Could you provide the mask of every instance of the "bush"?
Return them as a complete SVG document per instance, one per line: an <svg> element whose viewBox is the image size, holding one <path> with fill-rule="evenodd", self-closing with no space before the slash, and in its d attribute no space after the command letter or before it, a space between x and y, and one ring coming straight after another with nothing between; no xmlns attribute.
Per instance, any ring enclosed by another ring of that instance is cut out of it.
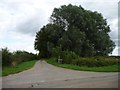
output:
<svg viewBox="0 0 120 90"><path fill-rule="evenodd" d="M3 50L2 48L2 66L8 66L12 65L12 53L9 52L8 48L4 48Z"/></svg>
<svg viewBox="0 0 120 90"><path fill-rule="evenodd" d="M61 54L59 54L62 60L62 63L69 64L71 64L81 66L96 67L103 66L107 66L117 64L119 62L118 58L115 57L103 56L87 57L80 57L73 52L69 51L62 51Z"/></svg>
<svg viewBox="0 0 120 90"><path fill-rule="evenodd" d="M62 51L61 56L62 61L63 59L63 63L67 64L71 64L79 66L83 66L94 67L106 66L113 65L119 63L120 63L119 58L117 57L103 56L88 57L80 57L73 52L69 51Z"/></svg>
<svg viewBox="0 0 120 90"><path fill-rule="evenodd" d="M83 57L85 58L82 57L75 59L72 60L71 64L81 66L95 67L104 66L106 66L113 65L118 63L118 59L117 58L109 57L104 57L100 56L98 57L85 57L87 58Z"/></svg>
<svg viewBox="0 0 120 90"><path fill-rule="evenodd" d="M101 57L99 61L100 63L101 61L101 65L106 66L106 65L110 65L117 64L118 63L118 59L113 57Z"/></svg>
<svg viewBox="0 0 120 90"><path fill-rule="evenodd" d="M25 61L34 60L38 59L37 55L35 55L35 54L24 51L18 51L11 53L7 48L3 48L5 49L2 49L2 66L15 66L20 63Z"/></svg>
<svg viewBox="0 0 120 90"><path fill-rule="evenodd" d="M63 51L61 57L63 59L63 63L69 64L73 61L72 60L79 58L80 57L73 52L69 51Z"/></svg>
<svg viewBox="0 0 120 90"><path fill-rule="evenodd" d="M60 47L59 47L52 48L52 52L51 50L52 57L54 57L58 58L59 54L61 57L61 48Z"/></svg>
<svg viewBox="0 0 120 90"><path fill-rule="evenodd" d="M37 56L35 54L29 53L25 51L17 51L13 53L13 59L14 63L18 64L22 62L33 60L36 60L37 58Z"/></svg>

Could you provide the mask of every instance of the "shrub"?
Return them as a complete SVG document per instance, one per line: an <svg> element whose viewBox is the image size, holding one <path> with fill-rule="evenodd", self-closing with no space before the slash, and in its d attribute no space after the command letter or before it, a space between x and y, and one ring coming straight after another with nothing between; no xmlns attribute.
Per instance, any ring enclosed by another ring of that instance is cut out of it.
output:
<svg viewBox="0 0 120 90"><path fill-rule="evenodd" d="M96 57L93 59L97 59L98 66L106 66L116 64L118 63L118 60L116 58L112 57L104 56L105 57L102 56L98 56L100 57Z"/></svg>
<svg viewBox="0 0 120 90"><path fill-rule="evenodd" d="M12 65L12 53L9 52L8 48L4 48L3 50L2 48L2 66L8 66Z"/></svg>
<svg viewBox="0 0 120 90"><path fill-rule="evenodd" d="M37 56L31 53L29 53L25 51L17 51L13 53L13 59L14 63L18 64L25 61L28 61L37 59Z"/></svg>
<svg viewBox="0 0 120 90"><path fill-rule="evenodd" d="M69 64L73 62L71 61L80 57L73 52L69 51L63 51L61 57L63 59L63 63Z"/></svg>
<svg viewBox="0 0 120 90"><path fill-rule="evenodd" d="M54 48L52 50L52 56L57 58L56 60L57 62L58 58L59 55L62 60L62 63L69 64L77 65L78 66L82 66L95 67L106 66L113 65L119 63L120 63L120 57L115 57L111 56L113 57L109 56L101 56L87 57L80 57L73 52L71 51L60 51L62 50L58 47Z"/></svg>
<svg viewBox="0 0 120 90"><path fill-rule="evenodd" d="M2 66L15 66L20 63L25 61L32 60L36 60L37 59L37 55L35 55L35 54L24 51L18 51L11 53L7 48L3 48L5 49L2 49Z"/></svg>
<svg viewBox="0 0 120 90"><path fill-rule="evenodd" d="M64 51L62 53L62 57L61 58L63 59L63 63L77 65L78 66L82 66L95 67L106 66L113 65L119 63L120 63L119 59L115 57L103 56L89 57L81 57L77 56L74 52Z"/></svg>
<svg viewBox="0 0 120 90"><path fill-rule="evenodd" d="M52 57L54 57L58 58L59 54L61 57L61 48L60 47L59 47L52 48L52 52L51 50Z"/></svg>
<svg viewBox="0 0 120 90"><path fill-rule="evenodd" d="M109 57L104 57L100 56L98 57L83 57L85 58L81 57L77 58L78 59L73 59L71 64L77 65L80 66L84 66L93 67L106 66L113 65L118 63L118 59L117 58Z"/></svg>

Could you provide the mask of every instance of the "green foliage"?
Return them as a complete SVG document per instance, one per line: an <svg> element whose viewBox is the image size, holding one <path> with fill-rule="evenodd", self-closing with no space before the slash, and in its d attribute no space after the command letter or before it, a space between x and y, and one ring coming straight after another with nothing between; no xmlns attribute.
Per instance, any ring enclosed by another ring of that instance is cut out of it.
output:
<svg viewBox="0 0 120 90"><path fill-rule="evenodd" d="M48 57L52 54L50 52L53 50L51 49L56 47L58 43L57 43L60 37L62 36L63 30L60 26L52 24L48 24L45 26L42 27L44 28L40 28L42 29L38 32L37 32L34 46L36 50L38 50L40 54L40 56L41 58Z"/></svg>
<svg viewBox="0 0 120 90"><path fill-rule="evenodd" d="M79 66L83 66L94 67L107 66L111 65L118 64L118 59L117 58L109 57L104 57L98 56L100 57L88 57L90 58L86 57L80 57L76 59L72 59L70 63L71 64ZM67 63L66 62L66 64L67 64Z"/></svg>
<svg viewBox="0 0 120 90"><path fill-rule="evenodd" d="M59 55L57 51L57 53L53 52L57 55L52 56L55 57L58 59L58 54L62 60L62 63L65 64L71 64L79 66L95 67L106 66L115 65L116 64L120 64L120 59L119 61L120 58L118 57L103 56L99 56L89 57L80 57L76 54L74 52L68 51L62 51ZM53 50L58 51L56 49Z"/></svg>
<svg viewBox="0 0 120 90"><path fill-rule="evenodd" d="M73 52L65 51L63 51L61 57L61 58L63 61L63 63L69 64L73 61L72 60L79 58L80 57Z"/></svg>
<svg viewBox="0 0 120 90"><path fill-rule="evenodd" d="M52 48L52 53L51 51L52 57L57 57L61 56L61 48L59 47L55 47L57 48Z"/></svg>
<svg viewBox="0 0 120 90"><path fill-rule="evenodd" d="M101 56L89 57L80 57L76 54L74 52L68 51L62 51L60 55L59 53L61 60L62 58L62 63L67 64L71 64L79 66L83 66L94 67L107 66L116 64L120 63L119 58L117 57ZM57 56L56 58L58 58Z"/></svg>
<svg viewBox="0 0 120 90"><path fill-rule="evenodd" d="M2 70L2 76L6 76L7 75L16 73L20 72L24 70L31 69L29 68L33 67L34 63L35 65L36 60L32 61L23 62L19 64L14 67L10 67L6 66L8 67L3 67Z"/></svg>
<svg viewBox="0 0 120 90"><path fill-rule="evenodd" d="M12 60L12 53L9 52L8 48L4 48L4 50L2 47L2 66L10 66L12 63L11 64Z"/></svg>
<svg viewBox="0 0 120 90"><path fill-rule="evenodd" d="M70 51L74 52L78 55L84 57L96 56L100 55L102 56L107 55L111 53L115 47L115 43L111 40L109 35L110 29L109 25L107 25L107 23L106 19L103 18L102 14L95 11L96 12L89 11L91 10L86 10L80 6L73 5L69 4L68 6L64 5L59 8L54 8L53 12L50 18L50 23L45 26L42 27L40 31L37 32L35 42L35 46L34 44L35 49L39 51L41 57L50 57L52 54L52 49L57 47L61 47L61 50L64 51Z"/></svg>
<svg viewBox="0 0 120 90"><path fill-rule="evenodd" d="M7 48L3 48L2 51L2 65L3 67L8 66L15 66L20 63L26 61L33 60L37 60L38 58L36 54L35 56L35 54L24 51L19 51L13 52L13 53L8 50Z"/></svg>
<svg viewBox="0 0 120 90"><path fill-rule="evenodd" d="M120 72L119 66L120 68L120 63L118 64L106 66L96 67L91 66L93 67L81 66L70 64L61 64L57 63L56 58L51 58L47 60L46 59L47 63L60 67L70 69L84 71L89 71L102 72Z"/></svg>
<svg viewBox="0 0 120 90"><path fill-rule="evenodd" d="M30 60L36 60L37 58L37 56L35 54L26 52L27 51L17 51L13 53L13 61L17 63L19 63Z"/></svg>

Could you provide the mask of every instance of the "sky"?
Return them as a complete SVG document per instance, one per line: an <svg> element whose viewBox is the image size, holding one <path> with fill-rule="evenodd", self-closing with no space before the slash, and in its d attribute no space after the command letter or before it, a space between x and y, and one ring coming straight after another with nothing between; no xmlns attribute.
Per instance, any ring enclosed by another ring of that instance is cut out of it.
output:
<svg viewBox="0 0 120 90"><path fill-rule="evenodd" d="M11 51L21 50L25 50L29 52L37 53L38 52L34 50L34 43L36 32L39 31L42 26L47 24L49 21L50 15L51 15L53 10L55 7L57 8L61 6L62 5L67 5L71 3L71 4L76 5L80 5L85 9L95 11L97 11L102 14L105 19L107 19L108 25L110 25L111 31L109 34L112 40L115 42L116 46L116 47L113 52L112 55L118 55L118 1L120 0L88 0L90 1L86 0L0 0L0 48L9 47L7 48Z"/></svg>

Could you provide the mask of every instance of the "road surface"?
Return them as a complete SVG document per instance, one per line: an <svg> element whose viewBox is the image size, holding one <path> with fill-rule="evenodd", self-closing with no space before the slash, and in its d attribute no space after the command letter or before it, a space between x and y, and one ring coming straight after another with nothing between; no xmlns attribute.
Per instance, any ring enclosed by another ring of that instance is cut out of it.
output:
<svg viewBox="0 0 120 90"><path fill-rule="evenodd" d="M108 72L110 73L97 72L79 71L73 70L57 67L54 66L49 64L44 61L38 61L33 68L30 69L19 73L18 74L14 74L7 76L3 77L2 80L2 84L3 88L118 88L118 73Z"/></svg>

